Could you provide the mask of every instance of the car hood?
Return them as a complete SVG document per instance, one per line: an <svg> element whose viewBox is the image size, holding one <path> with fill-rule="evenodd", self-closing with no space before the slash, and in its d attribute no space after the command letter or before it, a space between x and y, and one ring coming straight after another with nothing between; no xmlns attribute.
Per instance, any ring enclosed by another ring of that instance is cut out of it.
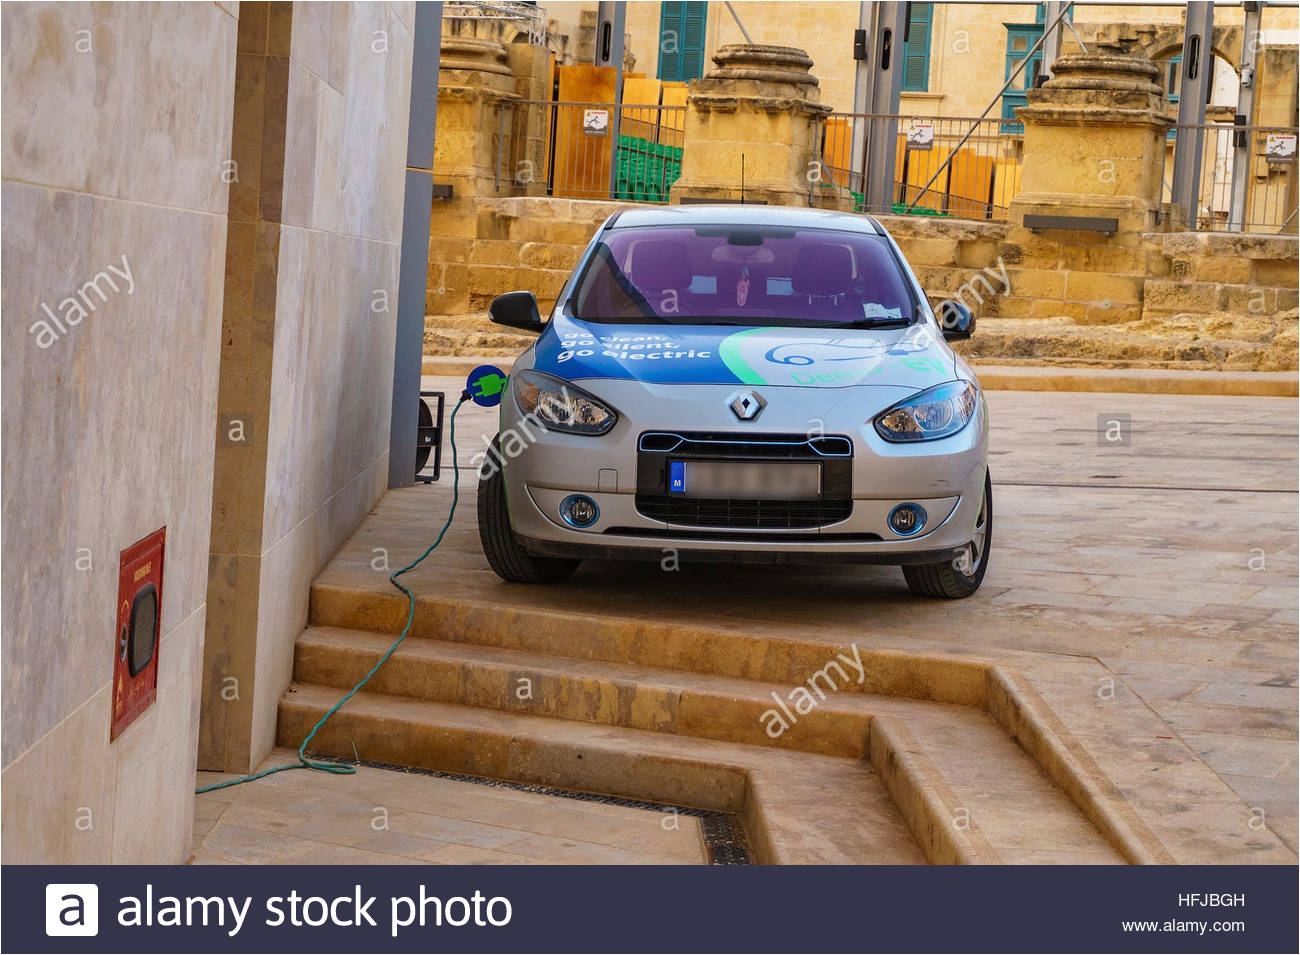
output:
<svg viewBox="0 0 1300 955"><path fill-rule="evenodd" d="M557 315L536 344L534 368L567 380L617 379L666 384L744 384L781 386L834 387L882 385L920 390L956 377L953 353L928 325L920 324L904 328L872 330L819 328L594 324Z"/></svg>

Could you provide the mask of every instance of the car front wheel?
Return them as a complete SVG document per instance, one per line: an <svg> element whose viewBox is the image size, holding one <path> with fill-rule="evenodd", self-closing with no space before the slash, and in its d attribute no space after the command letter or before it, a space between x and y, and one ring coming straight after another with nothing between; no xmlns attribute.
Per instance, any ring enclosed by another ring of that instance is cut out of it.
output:
<svg viewBox="0 0 1300 955"><path fill-rule="evenodd" d="M904 565L902 569L907 585L914 594L937 598L958 599L968 597L980 587L987 569L992 536L993 508L990 475L986 472L982 503L972 539L955 559L935 564Z"/></svg>
<svg viewBox="0 0 1300 955"><path fill-rule="evenodd" d="M479 534L484 553L493 571L505 581L520 583L558 583L571 576L581 562L576 559L539 557L529 554L513 532L510 523L502 471L500 465L493 467L493 456L489 456L479 477L477 508Z"/></svg>

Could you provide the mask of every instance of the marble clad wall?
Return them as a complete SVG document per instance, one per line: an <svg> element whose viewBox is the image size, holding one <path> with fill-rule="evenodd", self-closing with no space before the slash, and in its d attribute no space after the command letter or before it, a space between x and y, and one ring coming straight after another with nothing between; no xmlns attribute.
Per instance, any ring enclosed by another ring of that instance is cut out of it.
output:
<svg viewBox="0 0 1300 955"><path fill-rule="evenodd" d="M177 863L189 856L195 761L245 770L272 746L278 697L289 680L293 642L305 622L310 580L383 492L385 482L414 4L5 4L3 15L3 450L3 862L8 863ZM157 702L113 743L108 742L119 551L163 525L167 530ZM68 321L50 325L43 304Z"/></svg>
<svg viewBox="0 0 1300 955"><path fill-rule="evenodd" d="M388 444L414 4L242 4L232 155L244 156L251 171L230 193L231 243L226 265L227 294L218 419L251 421L251 437L242 444L218 440L199 757L200 768L247 771L264 757L274 743L277 703L291 676L293 644L306 622L310 581L386 489Z"/></svg>
<svg viewBox="0 0 1300 955"><path fill-rule="evenodd" d="M4 863L168 863L184 861L189 847L206 591L228 189L221 172L229 154L237 24L235 4L31 4L0 7L4 36L2 126L3 332L3 859ZM163 525L167 529L157 702L113 743L109 739L119 551ZM66 320L61 331L45 317L42 303Z"/></svg>

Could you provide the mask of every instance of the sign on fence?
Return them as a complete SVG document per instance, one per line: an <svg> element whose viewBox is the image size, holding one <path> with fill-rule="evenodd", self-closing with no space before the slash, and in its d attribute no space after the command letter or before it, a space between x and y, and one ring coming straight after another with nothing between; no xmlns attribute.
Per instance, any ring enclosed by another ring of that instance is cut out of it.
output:
<svg viewBox="0 0 1300 955"><path fill-rule="evenodd" d="M585 109L583 117L583 133L592 136L606 136L609 124L609 111L602 109Z"/></svg>
<svg viewBox="0 0 1300 955"><path fill-rule="evenodd" d="M1268 133L1266 139L1266 146L1265 155L1268 163L1287 163L1294 162L1296 158L1297 135L1292 133Z"/></svg>
<svg viewBox="0 0 1300 955"><path fill-rule="evenodd" d="M906 149L911 150L929 150L933 148L934 142L934 123L929 121L913 120L908 123L906 135Z"/></svg>

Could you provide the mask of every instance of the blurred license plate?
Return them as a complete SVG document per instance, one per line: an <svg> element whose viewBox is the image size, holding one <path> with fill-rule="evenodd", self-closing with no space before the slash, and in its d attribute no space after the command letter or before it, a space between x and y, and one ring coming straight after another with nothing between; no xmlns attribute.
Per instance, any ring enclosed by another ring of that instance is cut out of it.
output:
<svg viewBox="0 0 1300 955"><path fill-rule="evenodd" d="M816 462L741 462L673 461L669 464L669 493L690 498L758 500L817 500L821 493L821 464Z"/></svg>

